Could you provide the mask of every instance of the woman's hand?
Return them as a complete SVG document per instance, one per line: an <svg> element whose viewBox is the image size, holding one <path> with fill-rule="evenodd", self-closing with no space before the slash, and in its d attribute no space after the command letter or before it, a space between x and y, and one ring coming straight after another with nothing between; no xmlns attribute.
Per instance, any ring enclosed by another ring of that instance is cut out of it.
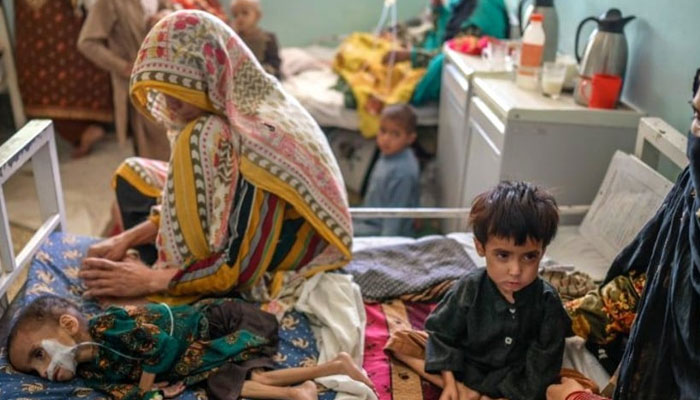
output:
<svg viewBox="0 0 700 400"><path fill-rule="evenodd" d="M171 280L179 270L175 269L153 269L139 260L129 259L122 261L116 261L100 258L85 258L79 274L87 288L83 296L90 298L115 297L139 297L158 293L167 290Z"/></svg>
<svg viewBox="0 0 700 400"><path fill-rule="evenodd" d="M591 392L590 389L586 389L577 381L573 379L569 378L563 377L560 384L553 384L548 387L546 392L546 396L547 400L565 400L568 395L574 392L581 391Z"/></svg>
<svg viewBox="0 0 700 400"><path fill-rule="evenodd" d="M89 247L86 257L103 258L114 261L122 261L126 255L127 250L131 247L138 245L149 243L154 243L158 233L158 226L151 221L147 220L115 236L108 238Z"/></svg>
<svg viewBox="0 0 700 400"><path fill-rule="evenodd" d="M122 234L120 234L103 240L89 247L87 253L87 257L102 258L114 261L122 260L126 255L127 250L129 249L131 245L127 236Z"/></svg>
<svg viewBox="0 0 700 400"><path fill-rule="evenodd" d="M696 137L700 137L700 90L698 90L693 99L691 103L694 113L690 131L692 135Z"/></svg>

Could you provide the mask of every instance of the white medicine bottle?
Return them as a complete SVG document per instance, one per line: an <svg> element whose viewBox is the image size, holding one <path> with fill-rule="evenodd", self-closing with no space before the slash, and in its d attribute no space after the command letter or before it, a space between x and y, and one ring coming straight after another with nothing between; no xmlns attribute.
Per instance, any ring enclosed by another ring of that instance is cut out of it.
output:
<svg viewBox="0 0 700 400"><path fill-rule="evenodd" d="M543 15L535 13L531 15L530 22L523 34L518 68L516 74L516 85L524 89L531 90L537 90L538 86L538 80L546 38L543 27Z"/></svg>

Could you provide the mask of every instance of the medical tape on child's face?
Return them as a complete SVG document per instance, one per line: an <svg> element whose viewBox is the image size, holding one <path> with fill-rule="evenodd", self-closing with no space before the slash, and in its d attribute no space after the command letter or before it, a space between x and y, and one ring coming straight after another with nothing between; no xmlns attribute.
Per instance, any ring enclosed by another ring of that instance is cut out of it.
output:
<svg viewBox="0 0 700 400"><path fill-rule="evenodd" d="M58 365L74 374L76 367L75 352L78 346L66 346L62 344L54 339L46 339L41 341L41 345L46 352L51 358L51 360L47 369L47 378L50 380L54 380L56 369Z"/></svg>
<svg viewBox="0 0 700 400"><path fill-rule="evenodd" d="M122 357L133 360L142 360L144 359L127 355L100 343L94 342L84 342L76 344L72 346L66 346L53 339L46 339L41 342L42 346L47 353L52 358L47 369L47 378L53 381L57 366L74 373L76 370L77 362L75 358L75 354L80 346L92 345L102 347Z"/></svg>
<svg viewBox="0 0 700 400"><path fill-rule="evenodd" d="M76 370L77 362L74 355L79 347L87 345L94 345L108 350L122 357L137 361L144 359L127 355L100 343L88 341L79 343L72 346L67 346L54 339L43 339L41 345L51 358L47 371L47 379L54 380L56 368L60 366L64 369L69 371L74 374ZM174 331L174 316L169 306L164 303L159 303L167 308L171 323L170 332L171 336Z"/></svg>

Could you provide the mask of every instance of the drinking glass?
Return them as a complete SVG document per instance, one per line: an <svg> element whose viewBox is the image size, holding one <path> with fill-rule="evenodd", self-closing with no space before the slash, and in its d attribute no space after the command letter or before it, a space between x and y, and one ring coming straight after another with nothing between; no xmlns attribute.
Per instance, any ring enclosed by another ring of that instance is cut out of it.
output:
<svg viewBox="0 0 700 400"><path fill-rule="evenodd" d="M500 71L506 69L506 58L508 54L508 47L506 43L502 41L490 41L482 52L482 58L486 59L489 65L489 69L493 71Z"/></svg>
<svg viewBox="0 0 700 400"><path fill-rule="evenodd" d="M541 84L543 93L556 100L560 96L566 75L566 65L554 62L545 62L542 69L542 75Z"/></svg>

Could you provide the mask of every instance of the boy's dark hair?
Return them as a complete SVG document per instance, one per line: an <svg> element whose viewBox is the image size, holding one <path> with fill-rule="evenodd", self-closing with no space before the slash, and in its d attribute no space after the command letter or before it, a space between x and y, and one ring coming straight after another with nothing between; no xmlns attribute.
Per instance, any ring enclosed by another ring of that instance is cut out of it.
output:
<svg viewBox="0 0 700 400"><path fill-rule="evenodd" d="M523 245L528 238L541 242L545 248L555 236L559 221L559 215L557 205L553 196L545 190L535 185L525 182L513 182L505 181L500 183L495 187L477 196L473 201L468 221L473 228L474 236L485 246L489 237L494 236L505 238L513 238L516 245Z"/></svg>
<svg viewBox="0 0 700 400"><path fill-rule="evenodd" d="M412 133L416 133L417 125L417 118L415 113L410 105L404 104L395 104L384 107L381 113L381 118L386 118L400 123L404 129L406 133L410 134Z"/></svg>
<svg viewBox="0 0 700 400"><path fill-rule="evenodd" d="M69 314L75 316L80 322L84 326L86 322L85 318L74 303L66 299L53 295L42 295L34 300L22 309L18 316L17 316L8 336L7 347L9 349L13 341L21 330L26 326L33 323L52 323L59 324L59 318L64 314Z"/></svg>

